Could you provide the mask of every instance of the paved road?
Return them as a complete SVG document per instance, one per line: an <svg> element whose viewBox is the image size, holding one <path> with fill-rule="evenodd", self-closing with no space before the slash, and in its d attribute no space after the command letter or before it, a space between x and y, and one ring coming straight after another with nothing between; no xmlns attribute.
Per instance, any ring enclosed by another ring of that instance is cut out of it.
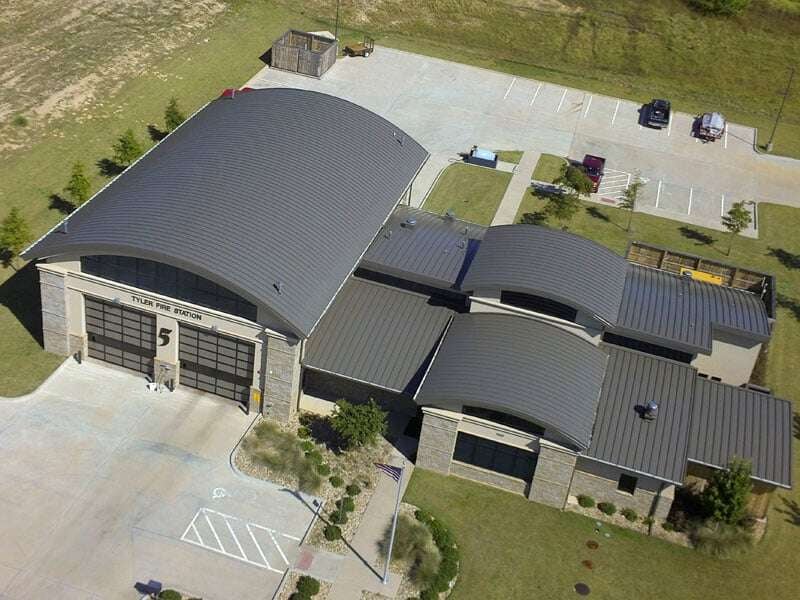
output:
<svg viewBox="0 0 800 600"><path fill-rule="evenodd" d="M431 160L416 181L411 202L419 204L439 171L457 155L475 144L497 149L516 149L546 152L578 159L588 152L607 156L609 170L619 176L595 199L613 203L621 189L617 184L638 172L647 181L641 208L647 212L692 223L720 228L720 216L737 200L769 201L800 206L800 162L760 155L753 151L754 129L730 123L727 137L713 144L703 144L691 136L692 115L676 114L669 130L654 130L638 126L639 106L631 102L382 47L368 59L342 58L321 80L265 68L247 83L253 87L295 87L320 91L348 99L385 117L412 135L432 153Z"/></svg>
<svg viewBox="0 0 800 600"><path fill-rule="evenodd" d="M231 403L181 390L160 395L145 391L142 377L88 362L80 366L69 360L37 392L23 400L0 400L0 480L0 598L22 600L45 598L109 600L139 598L133 587L136 582L155 579L209 600L232 598L262 600L270 599L288 565L294 562L299 552L298 544L313 516L307 500L273 485L236 475L228 463L229 453L252 420Z"/></svg>

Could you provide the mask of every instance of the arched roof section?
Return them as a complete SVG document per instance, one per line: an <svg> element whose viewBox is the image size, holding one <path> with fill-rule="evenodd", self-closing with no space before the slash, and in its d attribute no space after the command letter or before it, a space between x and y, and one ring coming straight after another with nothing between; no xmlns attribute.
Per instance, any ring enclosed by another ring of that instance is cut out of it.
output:
<svg viewBox="0 0 800 600"><path fill-rule="evenodd" d="M417 142L385 119L357 105L329 95L296 89L263 89L216 99L203 108L64 222L26 251L26 259L71 254L115 254L137 256L172 264L206 277L275 312L297 335L308 336L429 155Z"/></svg>
<svg viewBox="0 0 800 600"><path fill-rule="evenodd" d="M482 289L507 290L545 297L587 312L612 325L616 323L623 292L628 264L625 259L606 248L587 239L570 233L527 224L489 227L462 285L464 291L471 292Z"/></svg>

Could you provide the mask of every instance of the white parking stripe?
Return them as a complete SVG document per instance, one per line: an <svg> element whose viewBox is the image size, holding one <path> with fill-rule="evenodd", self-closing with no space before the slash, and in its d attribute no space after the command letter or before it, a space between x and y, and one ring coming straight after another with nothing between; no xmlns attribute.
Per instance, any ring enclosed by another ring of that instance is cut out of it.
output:
<svg viewBox="0 0 800 600"><path fill-rule="evenodd" d="M542 86L542 83L539 83L533 96L530 102L530 106L532 107L537 98Z"/></svg>
<svg viewBox="0 0 800 600"><path fill-rule="evenodd" d="M225 551L224 547L219 537L208 516L204 511L203 515L206 521L214 536L219 548L222 552L226 552Z"/></svg>
<svg viewBox="0 0 800 600"><path fill-rule="evenodd" d="M691 214L692 203L693 197L693 187L690 187L689 200L687 214Z"/></svg>
<svg viewBox="0 0 800 600"><path fill-rule="evenodd" d="M725 196L723 193L721 196L721 214L720 212L721 217L724 216L724 212Z"/></svg>
<svg viewBox="0 0 800 600"><path fill-rule="evenodd" d="M611 121L611 125L613 126L615 122L620 104L620 100L617 100L614 112Z"/></svg>
<svg viewBox="0 0 800 600"><path fill-rule="evenodd" d="M281 534L282 536L292 540L300 542L301 538L287 534Z"/></svg>
<svg viewBox="0 0 800 600"><path fill-rule="evenodd" d="M246 524L246 528L251 539L256 548L264 563L264 564L269 565L268 561L256 539L251 529L250 528L250 524Z"/></svg>
<svg viewBox="0 0 800 600"><path fill-rule="evenodd" d="M592 103L593 95L589 95L588 103L587 103L583 116L584 120L587 116Z"/></svg>
<svg viewBox="0 0 800 600"><path fill-rule="evenodd" d="M505 100L509 94L513 86L516 81L516 77L514 77L510 83L507 89L503 98Z"/></svg>
<svg viewBox="0 0 800 600"><path fill-rule="evenodd" d="M225 523L229 532L231 536L234 540L240 553L243 558L246 558L246 554L239 541L231 526L229 521L225 518Z"/></svg>
<svg viewBox="0 0 800 600"><path fill-rule="evenodd" d="M727 148L728 144L728 130L727 126L726 126L724 134L724 148Z"/></svg>
<svg viewBox="0 0 800 600"><path fill-rule="evenodd" d="M670 117L668 123L667 136L669 137L671 133L671 128L672 122L673 120L671 116Z"/></svg>
<svg viewBox="0 0 800 600"><path fill-rule="evenodd" d="M557 108L556 113L559 113L564 101L567 91L566 87L565 89L564 87L563 93Z"/></svg>
<svg viewBox="0 0 800 600"><path fill-rule="evenodd" d="M275 538L274 534L272 530L268 530L269 535L284 562L288 567L289 563L289 562L287 558L278 544L277 540Z"/></svg>
<svg viewBox="0 0 800 600"><path fill-rule="evenodd" d="M657 195L655 204L655 208L659 207L660 196L662 187L662 180L658 181L657 191Z"/></svg>

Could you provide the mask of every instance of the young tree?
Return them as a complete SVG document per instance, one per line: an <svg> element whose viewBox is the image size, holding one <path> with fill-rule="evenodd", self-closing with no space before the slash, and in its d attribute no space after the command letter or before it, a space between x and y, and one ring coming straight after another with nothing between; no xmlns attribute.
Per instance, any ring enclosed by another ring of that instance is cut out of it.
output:
<svg viewBox="0 0 800 600"><path fill-rule="evenodd" d="M715 521L730 524L737 524L746 516L748 499L752 486L750 479L751 471L750 463L740 459L733 459L728 465L727 469L715 470L702 494L702 502L710 518Z"/></svg>
<svg viewBox="0 0 800 600"><path fill-rule="evenodd" d="M570 164L565 166L562 170L562 174L553 182L566 187L580 195L588 195L593 190L593 183L586 173L581 168Z"/></svg>
<svg viewBox="0 0 800 600"><path fill-rule="evenodd" d="M24 249L31 240L31 234L30 229L26 221L17 208L12 208L9 214L5 217L0 225L0 251L4 256L4 261L13 268L13 261Z"/></svg>
<svg viewBox="0 0 800 600"><path fill-rule="evenodd" d="M128 166L143 154L142 146L136 137L132 129L127 129L113 145L114 155L114 161L121 166Z"/></svg>
<svg viewBox="0 0 800 600"><path fill-rule="evenodd" d="M559 195L553 195L549 197L543 211L547 216L555 219L561 223L562 229L567 229L567 224L574 216L580 208L580 197L577 192L572 191Z"/></svg>
<svg viewBox="0 0 800 600"><path fill-rule="evenodd" d="M85 168L82 162L77 162L73 164L70 180L64 190L68 195L76 207L81 205L87 201L91 193L91 185L85 174Z"/></svg>
<svg viewBox="0 0 800 600"><path fill-rule="evenodd" d="M734 236L745 230L752 220L752 216L749 211L745 208L744 202L736 202L722 219L722 223L725 228L730 234L727 255L730 255Z"/></svg>
<svg viewBox="0 0 800 600"><path fill-rule="evenodd" d="M629 212L626 228L626 231L630 231L633 213L634 213L638 199L638 195L642 186L645 185L637 175L633 177L633 182L628 186L619 202L618 207Z"/></svg>
<svg viewBox="0 0 800 600"><path fill-rule="evenodd" d="M167 131L170 132L174 130L184 122L186 118L180 109L176 98L172 96L165 110L164 120Z"/></svg>
<svg viewBox="0 0 800 600"><path fill-rule="evenodd" d="M331 426L345 441L348 447L362 446L367 444L371 444L376 440L377 436L385 433L387 429L387 414L372 399L366 404L355 404L343 399L337 401L335 410L331 418Z"/></svg>

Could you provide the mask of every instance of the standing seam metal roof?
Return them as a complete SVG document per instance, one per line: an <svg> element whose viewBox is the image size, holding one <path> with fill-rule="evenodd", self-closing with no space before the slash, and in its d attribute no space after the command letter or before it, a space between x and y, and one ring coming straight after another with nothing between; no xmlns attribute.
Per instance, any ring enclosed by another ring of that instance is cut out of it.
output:
<svg viewBox="0 0 800 600"><path fill-rule="evenodd" d="M741 334L756 341L766 341L770 335L770 325L765 306L758 296L750 292L693 280L660 270L631 264L626 281L617 324L612 330L616 333L631 333L646 337L656 343L669 342L691 352L710 352L712 348L712 328L717 327Z"/></svg>
<svg viewBox="0 0 800 600"><path fill-rule="evenodd" d="M336 374L394 391L414 394L436 347L454 311L428 296L353 277L349 279L307 342L303 362L305 366Z"/></svg>
<svg viewBox="0 0 800 600"><path fill-rule="evenodd" d="M347 101L320 93L293 89L263 89L212 101L68 219L67 234L55 229L25 252L26 259L68 254L114 254L140 256L196 272L273 311L299 335L309 334L429 155L417 142L382 117Z"/></svg>
<svg viewBox="0 0 800 600"><path fill-rule="evenodd" d="M694 404L688 460L723 469L734 456L751 461L753 478L769 483L788 488L792 485L792 431L793 419L791 403L753 390L738 388L704 379L698 379Z"/></svg>
<svg viewBox="0 0 800 600"><path fill-rule="evenodd" d="M685 470L696 372L691 366L615 346L602 345L610 356L597 413L591 444L586 453L588 457L674 483L682 483ZM659 405L657 418L650 421L642 419L639 412L651 400Z"/></svg>
<svg viewBox="0 0 800 600"><path fill-rule="evenodd" d="M426 211L401 205L397 208L376 237L364 256L360 265L364 268L448 289L456 287L469 265L486 230L483 226L456 219L452 219ZM408 219L416 221L414 226L409 226Z"/></svg>
<svg viewBox="0 0 800 600"><path fill-rule="evenodd" d="M462 285L463 290L496 289L513 291L547 297L598 316L602 320L612 325L616 323L623 292L628 265L626 260L605 247L577 235L533 225L518 224L491 227L487 231Z"/></svg>
<svg viewBox="0 0 800 600"><path fill-rule="evenodd" d="M606 354L589 342L556 326L529 318L497 313L456 314L416 398L417 403L445 408L459 407L463 404L481 406L530 419L548 429L552 429L581 449L588 446L607 358Z"/></svg>

